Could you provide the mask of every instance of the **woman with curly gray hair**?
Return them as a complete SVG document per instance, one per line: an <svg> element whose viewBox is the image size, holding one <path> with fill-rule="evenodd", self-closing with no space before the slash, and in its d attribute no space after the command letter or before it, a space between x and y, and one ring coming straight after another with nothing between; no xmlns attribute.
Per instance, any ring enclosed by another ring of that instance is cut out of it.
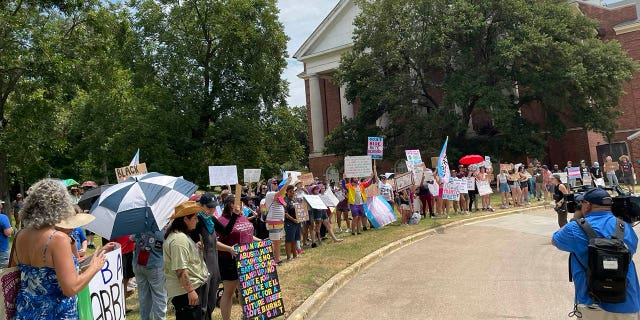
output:
<svg viewBox="0 0 640 320"><path fill-rule="evenodd" d="M16 236L13 253L11 257L11 265L18 265L21 272L20 288L16 302L16 319L78 319L76 294L87 285L94 276L103 266L105 262L104 250L100 250L93 258L88 267L79 275L77 271L78 263L72 251L71 239L65 232L56 232L55 225L72 217L75 213L70 197L65 187L59 180L49 179L43 179L34 184L29 190L20 213L24 228Z"/></svg>

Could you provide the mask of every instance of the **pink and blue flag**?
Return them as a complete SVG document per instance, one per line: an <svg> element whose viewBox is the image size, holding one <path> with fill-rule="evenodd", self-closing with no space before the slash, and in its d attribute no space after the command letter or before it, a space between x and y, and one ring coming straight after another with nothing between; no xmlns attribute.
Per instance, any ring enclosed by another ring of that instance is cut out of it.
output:
<svg viewBox="0 0 640 320"><path fill-rule="evenodd" d="M446 152L448 140L448 136L445 141L441 150L441 152L438 159L438 165L437 167L438 175L444 182L448 182L450 179L450 171L447 157Z"/></svg>

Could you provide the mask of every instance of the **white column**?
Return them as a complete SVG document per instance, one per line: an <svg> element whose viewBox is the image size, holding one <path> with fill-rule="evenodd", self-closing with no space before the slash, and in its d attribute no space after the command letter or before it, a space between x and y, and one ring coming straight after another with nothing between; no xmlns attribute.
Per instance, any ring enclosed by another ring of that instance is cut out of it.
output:
<svg viewBox="0 0 640 320"><path fill-rule="evenodd" d="M319 85L320 84L318 75L314 74L309 76L310 113L311 117L312 134L313 150L311 150L311 155L321 155L324 148L324 141L325 137L322 104Z"/></svg>
<svg viewBox="0 0 640 320"><path fill-rule="evenodd" d="M345 96L346 92L345 87L341 85L340 90L341 111L341 118L353 119L354 115L353 105L349 103Z"/></svg>

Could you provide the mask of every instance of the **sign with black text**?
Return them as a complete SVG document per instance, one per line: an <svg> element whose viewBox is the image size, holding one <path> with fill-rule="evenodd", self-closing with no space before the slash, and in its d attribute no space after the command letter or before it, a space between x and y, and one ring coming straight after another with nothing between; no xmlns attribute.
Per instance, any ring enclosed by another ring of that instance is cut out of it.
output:
<svg viewBox="0 0 640 320"><path fill-rule="evenodd" d="M116 176L118 183L121 183L129 177L139 175L146 173L147 173L147 168L145 163L135 165L118 168L115 169Z"/></svg>

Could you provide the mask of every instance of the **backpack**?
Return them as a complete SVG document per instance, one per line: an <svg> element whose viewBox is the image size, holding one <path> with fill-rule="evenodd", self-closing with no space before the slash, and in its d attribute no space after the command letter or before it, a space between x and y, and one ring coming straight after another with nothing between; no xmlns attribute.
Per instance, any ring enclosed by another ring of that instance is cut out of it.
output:
<svg viewBox="0 0 640 320"><path fill-rule="evenodd" d="M608 303L621 303L626 301L627 277L631 255L628 248L623 240L626 224L620 219L616 217L616 226L614 234L611 239L598 236L587 221L583 218L576 221L578 225L587 236L589 241L588 250L588 261L586 267L577 259L581 266L586 269L586 275L588 292L591 298L597 303L605 302Z"/></svg>

